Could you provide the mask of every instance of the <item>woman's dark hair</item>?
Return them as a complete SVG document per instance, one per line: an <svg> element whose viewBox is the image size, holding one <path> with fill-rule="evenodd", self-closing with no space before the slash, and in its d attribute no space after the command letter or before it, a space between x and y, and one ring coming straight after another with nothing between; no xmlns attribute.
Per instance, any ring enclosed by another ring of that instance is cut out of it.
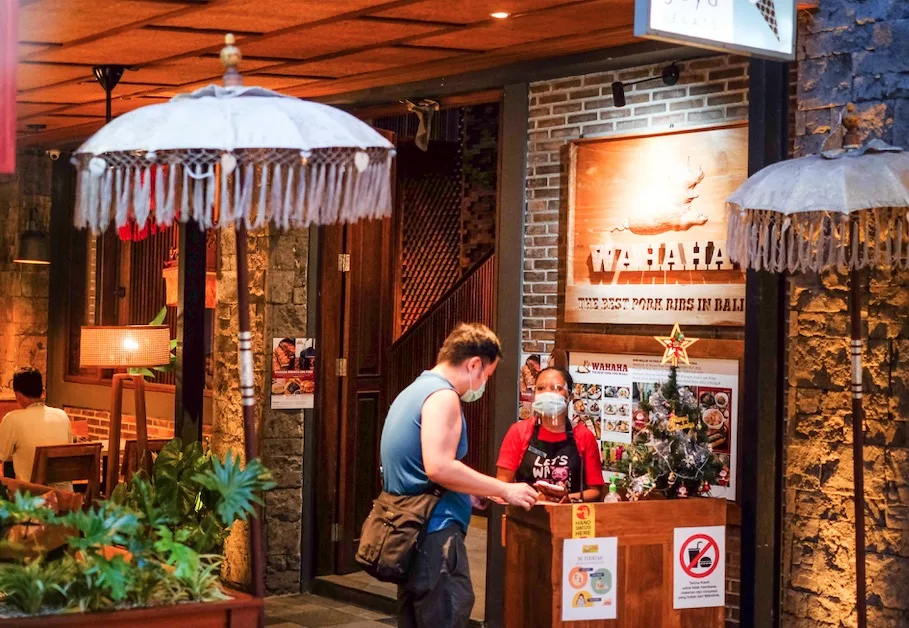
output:
<svg viewBox="0 0 909 628"><path fill-rule="evenodd" d="M559 373L563 378L568 388L569 395L573 393L574 384L573 379L567 369L555 366L551 366L541 370L537 375L537 381L545 373L548 371L554 371Z"/></svg>
<svg viewBox="0 0 909 628"><path fill-rule="evenodd" d="M294 339L288 338L284 338L279 342L279 346L281 344L289 344L293 346L296 344Z"/></svg>
<svg viewBox="0 0 909 628"><path fill-rule="evenodd" d="M43 382L41 373L36 368L30 367L22 367L15 372L12 384L13 390L29 398L34 399L40 398L43 392Z"/></svg>
<svg viewBox="0 0 909 628"><path fill-rule="evenodd" d="M532 360L538 363L539 364L541 364L541 356L538 354L532 354L528 356L527 360Z"/></svg>

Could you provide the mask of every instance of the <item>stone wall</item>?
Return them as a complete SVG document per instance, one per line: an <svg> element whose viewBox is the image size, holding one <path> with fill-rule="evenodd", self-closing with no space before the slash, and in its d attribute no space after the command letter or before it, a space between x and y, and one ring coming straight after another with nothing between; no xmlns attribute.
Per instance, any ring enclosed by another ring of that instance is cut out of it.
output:
<svg viewBox="0 0 909 628"><path fill-rule="evenodd" d="M261 452L264 464L272 470L277 486L266 495L265 518L266 548L266 589L270 594L299 593L300 584L303 495L303 410L272 410L266 400L262 409ZM307 268L309 249L309 235L307 230L297 230L282 234L275 234L268 238L268 269L265 329L267 341L274 337L307 337ZM268 400L269 391L267 386L263 392L263 399Z"/></svg>
<svg viewBox="0 0 909 628"><path fill-rule="evenodd" d="M845 276L830 274L822 276L795 276L790 283L789 373L783 578L784 625L798 627L855 626L854 511L851 398L849 392L847 285ZM866 301L865 398L865 480L869 627L909 626L909 443L906 438L909 412L909 324L909 272L871 271L861 292ZM816 151L848 102L854 102L863 119L863 135L909 146L909 4L903 0L822 0L820 10L801 19L799 34L797 148L802 154Z"/></svg>
<svg viewBox="0 0 909 628"><path fill-rule="evenodd" d="M47 233L50 219L52 161L41 153L20 151L17 155L17 171L11 175L0 175L0 298L5 306L0 309L0 389L6 389L16 368L23 366L34 366L46 375L47 363L47 342L49 267L16 264L12 261L16 253L19 235L26 228L31 207L36 211L37 227Z"/></svg>

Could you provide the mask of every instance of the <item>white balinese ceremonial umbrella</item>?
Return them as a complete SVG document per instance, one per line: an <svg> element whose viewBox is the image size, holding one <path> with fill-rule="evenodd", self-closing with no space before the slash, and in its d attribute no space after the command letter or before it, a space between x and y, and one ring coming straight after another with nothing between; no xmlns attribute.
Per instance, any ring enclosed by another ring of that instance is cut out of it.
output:
<svg viewBox="0 0 909 628"><path fill-rule="evenodd" d="M72 160L78 171L75 226L101 232L113 223L118 229L133 220L142 228L150 218L162 226L193 220L202 228L235 228L239 311L239 366L247 460L257 457L252 342L250 329L247 230L274 226L280 229L349 222L364 218L381 218L391 215L391 163L395 153L393 145L365 123L341 110L254 87L243 87L237 68L242 57L229 34L220 58L227 69L223 87L212 85L164 103L137 109L108 123L76 151ZM261 523L258 517L251 522L250 533L253 591L258 597L264 595Z"/></svg>
<svg viewBox="0 0 909 628"><path fill-rule="evenodd" d="M859 628L866 627L865 539L864 518L862 370L863 343L859 270L873 266L884 268L909 268L909 154L876 139L861 147L848 145L856 123L849 115L844 122L847 147L774 164L763 169L751 177L727 199L728 223L728 254L744 268L777 272L820 272L834 269L849 274L849 307L851 323L851 381L853 420L857 610Z"/></svg>

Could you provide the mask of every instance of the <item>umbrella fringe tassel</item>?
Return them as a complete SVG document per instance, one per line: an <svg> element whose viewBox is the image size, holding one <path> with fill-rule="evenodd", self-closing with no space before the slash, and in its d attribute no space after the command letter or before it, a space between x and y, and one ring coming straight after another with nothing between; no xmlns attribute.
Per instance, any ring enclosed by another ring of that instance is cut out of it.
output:
<svg viewBox="0 0 909 628"><path fill-rule="evenodd" d="M100 233L113 224L118 229L132 222L143 224L151 216L160 228L192 220L202 228L231 227L240 222L250 229L260 230L270 224L279 229L304 228L317 224L350 223L358 220L389 217L392 209L391 176L393 151L370 151L368 160L363 160L360 153L350 153L348 159L310 157L267 161L244 160L233 167L218 166L210 160L184 164L172 159L151 163L123 162L115 166L92 163L79 169L75 226ZM765 222L760 233L762 264L771 263L774 255L762 247L771 246L770 222Z"/></svg>
<svg viewBox="0 0 909 628"><path fill-rule="evenodd" d="M909 269L909 214L902 209L884 208L856 212L851 219L856 221L856 229L849 229L850 217L839 213L823 212L809 212L792 216L770 211L743 211L733 205L728 212L728 231L727 250L731 259L745 269L775 272L822 272L834 269L844 272L874 266L895 269Z"/></svg>

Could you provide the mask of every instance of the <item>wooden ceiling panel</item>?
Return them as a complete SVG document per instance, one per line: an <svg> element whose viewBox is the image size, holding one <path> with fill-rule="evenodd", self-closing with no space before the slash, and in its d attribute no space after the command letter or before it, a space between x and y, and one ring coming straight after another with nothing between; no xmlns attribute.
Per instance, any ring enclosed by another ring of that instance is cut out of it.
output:
<svg viewBox="0 0 909 628"><path fill-rule="evenodd" d="M244 54L252 56L274 57L300 60L342 51L348 49L380 44L435 31L438 27L427 25L404 23L395 23L354 19L327 24L247 44L239 43Z"/></svg>
<svg viewBox="0 0 909 628"><path fill-rule="evenodd" d="M169 98L154 98L141 96L130 98L114 98L112 101L112 115L115 117L136 109L153 104L168 102ZM106 113L106 104L102 101L98 101L68 108L60 112L67 115L78 116L86 116L96 118L104 118Z"/></svg>
<svg viewBox="0 0 909 628"><path fill-rule="evenodd" d="M484 51L519 45L541 40L561 37L629 25L633 25L633 0L598 0L593 2L582 2L555 9L502 20L492 20L480 26L459 32L419 39L410 43L417 46L422 45L465 48Z"/></svg>
<svg viewBox="0 0 909 628"><path fill-rule="evenodd" d="M461 53L454 51L437 50L429 48L416 48L384 47L372 50L320 61L299 64L276 69L272 72L282 74L292 74L302 76L316 76L341 77L386 69L405 65L416 64L451 57Z"/></svg>
<svg viewBox="0 0 909 628"><path fill-rule="evenodd" d="M18 57L21 59L37 51L56 46L55 44L48 44L36 42L29 42L21 41L17 43L18 53Z"/></svg>
<svg viewBox="0 0 909 628"><path fill-rule="evenodd" d="M18 121L16 129L20 132L29 132L29 126L34 125L44 125L46 130L50 130L79 125L98 120L100 118L85 116L61 116L47 115ZM102 115L99 120L103 122L104 116Z"/></svg>
<svg viewBox="0 0 909 628"><path fill-rule="evenodd" d="M27 102L17 102L16 107L17 117L22 118L28 116L33 116L53 110L61 108L61 103Z"/></svg>
<svg viewBox="0 0 909 628"><path fill-rule="evenodd" d="M157 16L163 16L183 8L179 5L160 2L146 2L139 0L39 0L21 7L19 30L21 40L63 43L77 40Z"/></svg>
<svg viewBox="0 0 909 628"><path fill-rule="evenodd" d="M87 66L79 66L20 62L17 68L17 90L26 90L46 86L81 77L88 79L93 77L91 68Z"/></svg>
<svg viewBox="0 0 909 628"><path fill-rule="evenodd" d="M78 63L137 65L156 60L215 46L223 42L223 36L212 34L177 32L164 32L141 28L126 31L110 36L80 44L37 53L31 60Z"/></svg>
<svg viewBox="0 0 909 628"><path fill-rule="evenodd" d="M513 15L580 1L578 0L456 0L426 0L422 2L375 13L376 16L423 21L431 21L467 24L488 20L492 12L506 12Z"/></svg>
<svg viewBox="0 0 909 628"><path fill-rule="evenodd" d="M73 82L41 88L28 92L20 99L35 102L86 103L104 98L104 91L92 77L84 82ZM159 86L142 84L121 83L116 88L113 93L114 98L155 89Z"/></svg>
<svg viewBox="0 0 909 628"><path fill-rule="evenodd" d="M265 76L258 76L248 73L244 73L244 85L262 87L276 91L293 86L300 86L312 81L293 76L279 76L275 75ZM179 94L191 92L204 87L214 82L220 85L220 80L213 81L209 80L202 81L173 88L159 88L150 94L156 97L162 97L171 98Z"/></svg>
<svg viewBox="0 0 909 628"><path fill-rule="evenodd" d="M359 10L382 4L382 0L333 0L329 2L322 0L268 0L265 7L266 0L222 0L203 11L155 21L156 25L202 28L229 31L260 32L264 33L308 22L329 18L346 12Z"/></svg>
<svg viewBox="0 0 909 628"><path fill-rule="evenodd" d="M222 76L224 68L218 58L197 56L156 64L141 67L134 71L129 71L124 75L128 80L137 82L168 85L182 85ZM244 59L240 68L244 73L273 63L266 61L257 61Z"/></svg>

